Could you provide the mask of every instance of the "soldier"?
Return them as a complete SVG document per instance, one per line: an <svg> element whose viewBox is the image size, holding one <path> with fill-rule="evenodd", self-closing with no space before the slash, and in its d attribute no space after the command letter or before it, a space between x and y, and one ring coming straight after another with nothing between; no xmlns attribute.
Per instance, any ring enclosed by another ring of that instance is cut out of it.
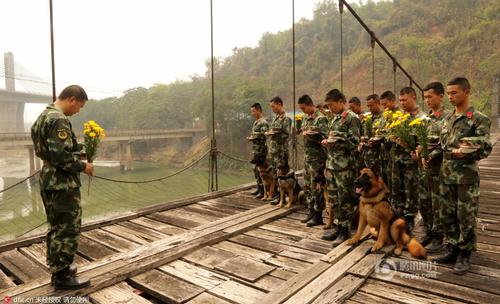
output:
<svg viewBox="0 0 500 304"><path fill-rule="evenodd" d="M254 174L256 179L257 187L256 191L250 194L257 196L255 197L261 199L264 195L264 187L257 166L262 164L266 160L268 149L267 151L266 138L265 134L269 129L269 124L263 116L262 109L260 103L254 103L250 109L251 114L255 120L252 129L251 135L246 139L252 142L252 151L253 157L250 163L254 164Z"/></svg>
<svg viewBox="0 0 500 304"><path fill-rule="evenodd" d="M443 205L441 211L441 221L447 243L444 254L434 259L436 263L454 264L454 273L459 274L465 274L470 268L470 257L471 251L476 250L476 240L475 229L478 211L479 189L479 176L478 161L488 156L492 150L492 145L489 138L490 134L491 121L488 117L476 110L470 104L469 99L471 88L469 81L465 78L459 77L450 81L447 86L447 94L451 104L455 107L453 112L446 120L440 135L440 144L425 161L427 163L437 155L442 154L443 160L440 173L443 180Z"/></svg>
<svg viewBox="0 0 500 304"><path fill-rule="evenodd" d="M381 172L384 180L390 191L391 187L391 178L390 174L392 169L392 159L390 153L393 143L386 138L384 138L381 148L380 155ZM399 107L396 105L395 94L391 91L385 91L380 97L382 105L384 109L384 113L391 113L399 111ZM381 130L384 134L387 133L387 127ZM386 124L385 117L383 122L385 127ZM391 198L388 199L391 200Z"/></svg>
<svg viewBox="0 0 500 304"><path fill-rule="evenodd" d="M366 115L362 125L364 130L363 133L362 142L359 147L362 155L362 165L365 167L372 167L376 166L381 169L380 160L380 154L382 139L380 132L384 124L381 105L379 97L377 94L372 94L367 97L367 106L371 114Z"/></svg>
<svg viewBox="0 0 500 304"><path fill-rule="evenodd" d="M281 97L276 96L270 100L270 105L272 110L276 115L270 126L270 130L264 134L270 137L269 146L269 152L271 159L271 163L276 174L277 165L281 162L283 162L288 164L289 154L288 142L291 129L292 120L286 115ZM279 203L279 188L274 199L270 201L271 206ZM277 178L277 174L275 177L277 186L278 185Z"/></svg>
<svg viewBox="0 0 500 304"><path fill-rule="evenodd" d="M442 161L442 155L438 154L428 163L423 162L420 171L419 210L422 216L426 230L426 234L421 242L424 246L428 244L426 248L428 252L437 252L442 249L443 235L442 227L440 225L440 208L443 198L440 192L440 183L439 172ZM429 124L427 129L428 143L428 149L430 153L437 147L441 130L450 113L443 108L444 86L439 82L431 82L424 89L424 98L430 110L428 115L429 119Z"/></svg>
<svg viewBox="0 0 500 304"><path fill-rule="evenodd" d="M339 227L338 234L332 245L337 246L350 237L350 225L354 209L357 204L357 199L354 191L354 184L355 174L354 169L356 160L354 156L353 151L357 150L360 138L360 131L361 125L358 116L350 111L345 109L346 103L345 97L339 90L335 89L327 93L325 100L332 114L328 127L329 133L328 139L324 139L321 143L327 147L327 159L325 176L327 181L327 188L329 200L333 205L333 213Z"/></svg>
<svg viewBox="0 0 500 304"><path fill-rule="evenodd" d="M419 172L417 158L408 148L408 144L391 135L390 140L394 142L391 152L393 156L391 172L391 184L392 204L397 214L404 217L410 232L414 227L414 219L418 206L418 192ZM409 114L408 121L410 122L418 118L425 118L425 114L418 108L416 101L416 95L415 90L411 87L404 87L400 92L400 102L405 114Z"/></svg>
<svg viewBox="0 0 500 304"><path fill-rule="evenodd" d="M364 119L365 115L362 111L361 102L359 98L357 97L352 97L349 101L349 109L358 116L359 120L361 121L360 138L363 138L364 134ZM364 167L360 149L355 149L357 150L353 152L355 155L357 160L356 163L356 170L355 175L359 174L360 170Z"/></svg>
<svg viewBox="0 0 500 304"><path fill-rule="evenodd" d="M307 226L310 227L323 224L322 215L324 207L324 203L321 186L318 182L324 180L324 173L326 157L326 149L321 145L321 141L327 137L328 129L328 119L317 109L316 109L312 100L307 94L298 99L299 108L308 116L304 117L300 132L304 135L304 166L305 170L304 179L304 191L306 196L306 200L309 210L309 215L301 222L307 222Z"/></svg>
<svg viewBox="0 0 500 304"><path fill-rule="evenodd" d="M68 117L78 113L88 99L86 92L80 86L72 85L62 91L55 102L47 107L38 118L32 127L31 134L36 155L43 160L43 167L40 174L40 181L41 194L47 217L48 229L47 240L47 263L52 274L51 283L58 289L76 289L89 286L89 280L78 278L76 274L77 270L72 264L77 250L81 226L81 218L82 212L80 200L80 173L84 172L90 176L93 176L93 164L81 161L81 147L77 141Z"/></svg>

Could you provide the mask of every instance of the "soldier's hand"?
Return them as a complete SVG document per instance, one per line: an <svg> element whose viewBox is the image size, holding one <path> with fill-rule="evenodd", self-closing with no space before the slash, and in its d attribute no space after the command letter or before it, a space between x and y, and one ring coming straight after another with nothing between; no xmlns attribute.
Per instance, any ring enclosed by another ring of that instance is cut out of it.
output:
<svg viewBox="0 0 500 304"><path fill-rule="evenodd" d="M418 152L412 151L410 153L411 158L416 161L419 159Z"/></svg>
<svg viewBox="0 0 500 304"><path fill-rule="evenodd" d="M331 144L330 143L329 144L327 139L323 139L321 142L321 143L323 146L327 146Z"/></svg>
<svg viewBox="0 0 500 304"><path fill-rule="evenodd" d="M452 156L455 158L463 158L465 156L461 151L460 149L453 149L452 152Z"/></svg>
<svg viewBox="0 0 500 304"><path fill-rule="evenodd" d="M92 176L93 176L94 172L94 167L92 163L86 163L86 166L84 171L87 175Z"/></svg>
<svg viewBox="0 0 500 304"><path fill-rule="evenodd" d="M430 159L423 159L422 157L422 165L424 169L427 169L428 168Z"/></svg>
<svg viewBox="0 0 500 304"><path fill-rule="evenodd" d="M317 184L315 186L316 190L321 190L321 186L323 186L319 183L315 183Z"/></svg>

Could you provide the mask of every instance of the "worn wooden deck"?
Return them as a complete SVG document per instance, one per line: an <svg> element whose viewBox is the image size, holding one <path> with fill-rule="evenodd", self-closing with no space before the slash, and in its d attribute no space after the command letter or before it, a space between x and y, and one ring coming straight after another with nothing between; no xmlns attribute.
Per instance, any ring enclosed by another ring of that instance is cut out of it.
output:
<svg viewBox="0 0 500 304"><path fill-rule="evenodd" d="M265 204L248 195L248 186L150 207L102 221L85 224L76 261L81 276L91 278L91 287L76 291L54 291L49 282L50 278L45 261L45 246L41 235L28 237L0 245L0 301L6 296L24 299L40 296L87 296L92 303L333 303L346 301L352 303L500 303L500 176L500 148L495 148L491 156L481 163L481 193L478 232L478 251L472 254L472 270L464 276L455 276L449 267L414 261L406 253L400 257L391 257L389 246L383 249L385 253L369 254L373 241L367 238L355 248L343 244L332 250L330 242L320 240L322 228L308 228L299 222L306 212L298 207L291 209L279 209ZM391 269L377 268L384 259Z"/></svg>

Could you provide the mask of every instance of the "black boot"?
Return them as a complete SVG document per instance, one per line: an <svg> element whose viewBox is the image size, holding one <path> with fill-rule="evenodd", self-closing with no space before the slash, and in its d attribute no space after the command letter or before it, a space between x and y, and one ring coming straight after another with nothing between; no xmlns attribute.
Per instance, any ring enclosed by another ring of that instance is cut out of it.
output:
<svg viewBox="0 0 500 304"><path fill-rule="evenodd" d="M256 194L256 198L258 199L262 199L264 196L264 189L263 185L258 185L257 190L260 191Z"/></svg>
<svg viewBox="0 0 500 304"><path fill-rule="evenodd" d="M471 251L469 250L460 250L456 263L454 264L453 271L455 274L462 275L466 273L470 268L470 259Z"/></svg>
<svg viewBox="0 0 500 304"><path fill-rule="evenodd" d="M305 218L299 221L302 223L305 223L312 219L313 215L314 215L314 211L313 209L309 209L309 211Z"/></svg>
<svg viewBox="0 0 500 304"><path fill-rule="evenodd" d="M431 243L431 242L433 239L433 235L431 231L427 230L425 234L421 240L421 242L420 242L424 247Z"/></svg>
<svg viewBox="0 0 500 304"><path fill-rule="evenodd" d="M280 200L280 196L278 192L277 195L270 200L269 203L271 205L276 205L278 204Z"/></svg>
<svg viewBox="0 0 500 304"><path fill-rule="evenodd" d="M411 233L413 231L414 225L414 216L408 215L404 216L404 218L407 225L407 229L408 233Z"/></svg>
<svg viewBox="0 0 500 304"><path fill-rule="evenodd" d="M260 189L261 185L257 184L257 186L255 190L256 191L254 191L249 194L255 196L258 195L260 193Z"/></svg>
<svg viewBox="0 0 500 304"><path fill-rule="evenodd" d="M456 262L457 260L458 255L459 251L458 247L450 244L446 244L445 251L443 255L438 256L431 261L442 264L452 264Z"/></svg>
<svg viewBox="0 0 500 304"><path fill-rule="evenodd" d="M336 239L333 241L332 246L333 247L335 247L339 245L345 241L349 239L350 235L350 231L348 227L344 226L343 226L341 227L340 228L339 233Z"/></svg>
<svg viewBox="0 0 500 304"><path fill-rule="evenodd" d="M77 267L73 265L70 265L68 271L69 274L73 276L77 273ZM51 285L54 285L55 274L52 274L51 279Z"/></svg>
<svg viewBox="0 0 500 304"><path fill-rule="evenodd" d="M324 233L324 234L321 238L321 239L329 241L332 241L336 239L339 233L339 227L335 224L333 224L332 229Z"/></svg>
<svg viewBox="0 0 500 304"><path fill-rule="evenodd" d="M72 273L71 267L68 267L54 274L53 280L53 284L56 289L64 290L73 289L78 289L90 286L90 280L86 279L77 278L76 273Z"/></svg>
<svg viewBox="0 0 500 304"><path fill-rule="evenodd" d="M320 211L313 211L313 215L312 217L306 224L307 227L311 227L321 225L325 224L323 223L322 212Z"/></svg>
<svg viewBox="0 0 500 304"><path fill-rule="evenodd" d="M433 235L431 242L425 247L428 253L435 253L441 251L443 248L443 236Z"/></svg>

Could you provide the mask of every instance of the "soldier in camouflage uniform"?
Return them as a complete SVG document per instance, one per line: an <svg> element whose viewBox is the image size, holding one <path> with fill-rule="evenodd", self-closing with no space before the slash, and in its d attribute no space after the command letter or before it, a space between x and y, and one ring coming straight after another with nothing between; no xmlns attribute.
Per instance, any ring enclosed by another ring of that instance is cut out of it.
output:
<svg viewBox="0 0 500 304"><path fill-rule="evenodd" d="M81 157L81 146L78 144L70 122L68 116L78 113L88 99L86 93L81 87L74 85L64 89L53 104L49 105L38 118L32 127L31 134L36 155L43 160L43 167L40 174L40 181L41 194L47 217L48 229L47 240L47 263L52 274L52 284L58 289L75 289L88 286L90 281L76 277L76 268L71 265L77 250L81 226L80 173L85 171L89 176L93 174L93 164L82 162Z"/></svg>
<svg viewBox="0 0 500 304"><path fill-rule="evenodd" d="M376 94L372 94L367 97L367 106L371 114L365 115L362 125L363 129L362 142L360 145L358 150L361 152L362 166L371 168L376 166L381 169L380 158L380 153L383 137L381 137L380 130L383 128L384 124L379 96Z"/></svg>
<svg viewBox="0 0 500 304"><path fill-rule="evenodd" d="M443 233L439 218L440 211L440 207L443 203L444 198L440 192L440 188L441 182L439 176L439 172L442 161L442 155L438 154L431 160L427 163L423 162L420 167L419 200L419 210L422 216L426 230L426 234L421 242L426 248L428 252L436 252L442 249ZM449 117L449 112L443 108L444 86L438 82L433 82L424 87L424 98L430 109L428 116L429 118L429 124L427 129L428 145L428 151L431 153L437 145L442 128L445 121Z"/></svg>
<svg viewBox="0 0 500 304"><path fill-rule="evenodd" d="M252 129L251 135L247 139L252 142L252 152L253 156L251 162L254 166L254 174L256 179L257 187L256 191L251 194L257 196L255 197L261 199L264 195L264 187L257 166L265 162L267 155L268 149L267 149L265 133L269 130L269 125L265 118L263 117L262 108L258 102L252 105L250 110L252 115L255 120Z"/></svg>
<svg viewBox="0 0 500 304"><path fill-rule="evenodd" d="M304 137L304 166L305 170L304 177L304 190L309 210L309 214L303 222L307 222L307 226L310 227L323 224L322 217L322 213L325 206L321 186L318 182L324 180L324 173L326 157L326 149L321 145L321 141L327 137L328 127L328 118L321 113L318 109L316 109L312 100L307 94L299 98L298 103L300 108L306 115L303 120L300 130Z"/></svg>
<svg viewBox="0 0 500 304"><path fill-rule="evenodd" d="M327 147L326 179L329 199L332 203L334 216L338 224L339 228L338 237L333 241L333 246L337 246L350 237L350 226L355 206L357 206L357 200L354 187L355 171L355 164L356 160L353 151L357 150L359 144L361 123L357 115L350 111L345 109L346 100L344 95L339 90L335 89L327 93L325 100L327 103L333 116L330 120L328 128L329 132L328 139L323 140L321 143Z"/></svg>
<svg viewBox="0 0 500 304"><path fill-rule="evenodd" d="M390 175L392 171L392 162L391 151L394 143L390 141L387 137L384 137L381 147L380 154L380 161L382 176L390 191L392 187L391 184L392 180ZM392 91L386 91L380 96L381 100L381 103L384 109L383 115L387 113L392 113L400 110L396 103L396 97ZM384 135L388 133L387 125L385 117L383 121L384 128L381 130ZM391 197L389 197L389 201L391 201Z"/></svg>
<svg viewBox="0 0 500 304"><path fill-rule="evenodd" d="M270 138L269 143L269 152L271 159L271 164L276 172L277 166L281 161L288 164L289 156L289 149L288 144L291 128L292 121L288 116L287 118L283 105L283 100L277 96L270 100L271 109L276 115L271 124L270 129L266 134ZM270 201L270 204L275 205L279 203L279 188L274 199ZM277 186L278 184L277 179L277 175L275 176Z"/></svg>
<svg viewBox="0 0 500 304"><path fill-rule="evenodd" d="M487 157L492 152L492 145L489 138L491 123L489 118L472 107L469 102L469 97L471 88L468 79L459 77L450 81L447 86L447 92L450 103L455 106L454 111L446 120L440 136L440 145L431 154L431 159L440 152L443 156L443 162L441 168L441 175L444 185L442 194L445 198L441 211L441 219L447 243L444 255L437 257L434 261L440 263L454 264L454 272L458 274L465 274L470 269L470 252L476 249L476 239L475 230L478 212L479 188L479 176L478 161Z"/></svg>
<svg viewBox="0 0 500 304"><path fill-rule="evenodd" d="M418 193L419 177L418 158L406 147L406 143L401 142L398 138L390 137L394 143L391 151L393 158L391 172L391 183L392 205L395 210L397 215L404 217L410 231L413 229L415 216L418 208ZM419 110L416 101L416 95L415 90L411 87L406 87L400 90L400 102L405 114L409 114L408 123L418 118L426 118L425 114Z"/></svg>
<svg viewBox="0 0 500 304"><path fill-rule="evenodd" d="M356 114L361 122L360 137L361 138L365 137L364 130L365 130L364 125L365 117L365 113L362 112L362 108L360 99L359 98L354 96L350 99L348 103L349 105L349 110ZM360 170L364 168L363 160L361 152L358 148L357 150L352 153L354 153L357 160L356 163L356 175L358 175L360 171Z"/></svg>

